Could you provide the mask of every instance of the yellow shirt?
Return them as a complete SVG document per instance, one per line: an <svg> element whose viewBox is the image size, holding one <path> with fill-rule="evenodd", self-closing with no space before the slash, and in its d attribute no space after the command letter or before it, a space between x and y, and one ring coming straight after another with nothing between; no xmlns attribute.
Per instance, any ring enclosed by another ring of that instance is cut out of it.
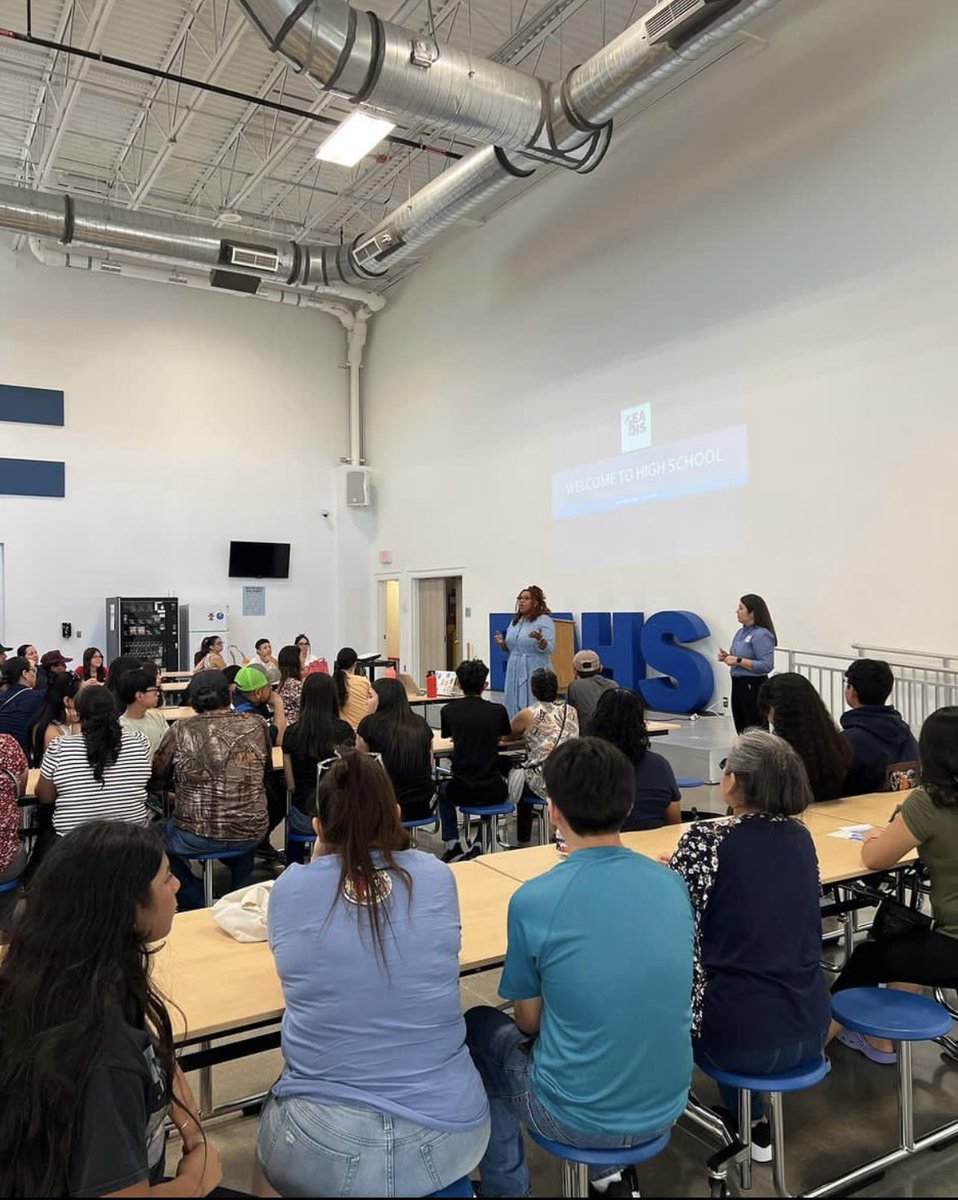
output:
<svg viewBox="0 0 958 1200"><path fill-rule="evenodd" d="M355 730L363 718L368 715L368 701L371 691L371 687L366 677L353 674L346 675L347 698L339 716Z"/></svg>

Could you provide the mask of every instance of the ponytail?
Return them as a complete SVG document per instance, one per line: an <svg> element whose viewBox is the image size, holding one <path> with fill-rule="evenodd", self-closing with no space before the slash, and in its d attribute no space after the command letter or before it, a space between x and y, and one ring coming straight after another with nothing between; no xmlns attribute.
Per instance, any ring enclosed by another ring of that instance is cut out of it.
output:
<svg viewBox="0 0 958 1200"><path fill-rule="evenodd" d="M343 647L338 653L335 660L333 674L336 685L339 706L340 710L344 708L348 699L347 676L358 660L358 655L352 647Z"/></svg>
<svg viewBox="0 0 958 1200"><path fill-rule="evenodd" d="M76 708L81 724L81 733L84 739L87 758L95 779L103 785L105 769L117 762L121 752L122 734L113 693L104 688L97 687L82 689L77 697Z"/></svg>

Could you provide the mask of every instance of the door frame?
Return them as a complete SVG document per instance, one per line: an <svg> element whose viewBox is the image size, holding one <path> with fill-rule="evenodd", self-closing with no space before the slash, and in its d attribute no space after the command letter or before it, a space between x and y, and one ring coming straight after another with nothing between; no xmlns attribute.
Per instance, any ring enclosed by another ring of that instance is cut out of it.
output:
<svg viewBox="0 0 958 1200"><path fill-rule="evenodd" d="M402 573L396 571L375 574L377 629L376 636L377 646L381 658L385 657L385 651L383 643L383 636L385 632L384 591L381 585L390 582L395 582L399 589L399 669L404 671L402 648L404 644L403 631L403 615L402 611L403 595Z"/></svg>
<svg viewBox="0 0 958 1200"><path fill-rule="evenodd" d="M407 643L410 649L409 660L418 671L420 652L419 622L420 612L418 581L424 579L459 577L461 581L462 596L465 596L467 573L464 568L450 567L448 568L423 569L407 572L410 583L410 599L408 619L410 636ZM464 630L460 628L460 644L464 645ZM419 680L420 686L425 686L424 680ZM461 605L464 611L464 600Z"/></svg>

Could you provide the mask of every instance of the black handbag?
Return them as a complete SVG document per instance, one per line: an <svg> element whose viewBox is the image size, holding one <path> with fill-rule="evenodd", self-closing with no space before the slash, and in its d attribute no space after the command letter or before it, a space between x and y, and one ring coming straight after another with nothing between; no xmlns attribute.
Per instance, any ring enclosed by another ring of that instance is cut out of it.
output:
<svg viewBox="0 0 958 1200"><path fill-rule="evenodd" d="M922 911L905 904L890 896L885 896L879 904L868 934L869 939L879 943L886 943L914 933L918 931L931 931L934 927L935 921Z"/></svg>

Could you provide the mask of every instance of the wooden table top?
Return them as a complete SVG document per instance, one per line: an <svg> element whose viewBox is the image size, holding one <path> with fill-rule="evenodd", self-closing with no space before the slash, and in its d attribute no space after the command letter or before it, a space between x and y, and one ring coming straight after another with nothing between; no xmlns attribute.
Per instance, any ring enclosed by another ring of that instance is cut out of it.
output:
<svg viewBox="0 0 958 1200"><path fill-rule="evenodd" d="M176 721L186 719L196 715L196 711L190 706L164 705L157 710L169 724Z"/></svg>
<svg viewBox="0 0 958 1200"><path fill-rule="evenodd" d="M210 1036L257 1023L279 1020L283 1010L283 1000L271 953L266 943L239 943L217 927L207 909L176 915L171 933L155 957L155 978L164 995L183 1011L181 1017L171 1005L171 1014L177 1039ZM518 883L473 861L451 865L459 896L462 925L461 971L475 970L501 961L505 953L507 904Z"/></svg>
<svg viewBox="0 0 958 1200"><path fill-rule="evenodd" d="M897 806L904 802L910 791L901 792L884 792L860 795L829 802L816 803L808 810L808 814L831 819L841 825L865 823L881 826L888 824Z"/></svg>

